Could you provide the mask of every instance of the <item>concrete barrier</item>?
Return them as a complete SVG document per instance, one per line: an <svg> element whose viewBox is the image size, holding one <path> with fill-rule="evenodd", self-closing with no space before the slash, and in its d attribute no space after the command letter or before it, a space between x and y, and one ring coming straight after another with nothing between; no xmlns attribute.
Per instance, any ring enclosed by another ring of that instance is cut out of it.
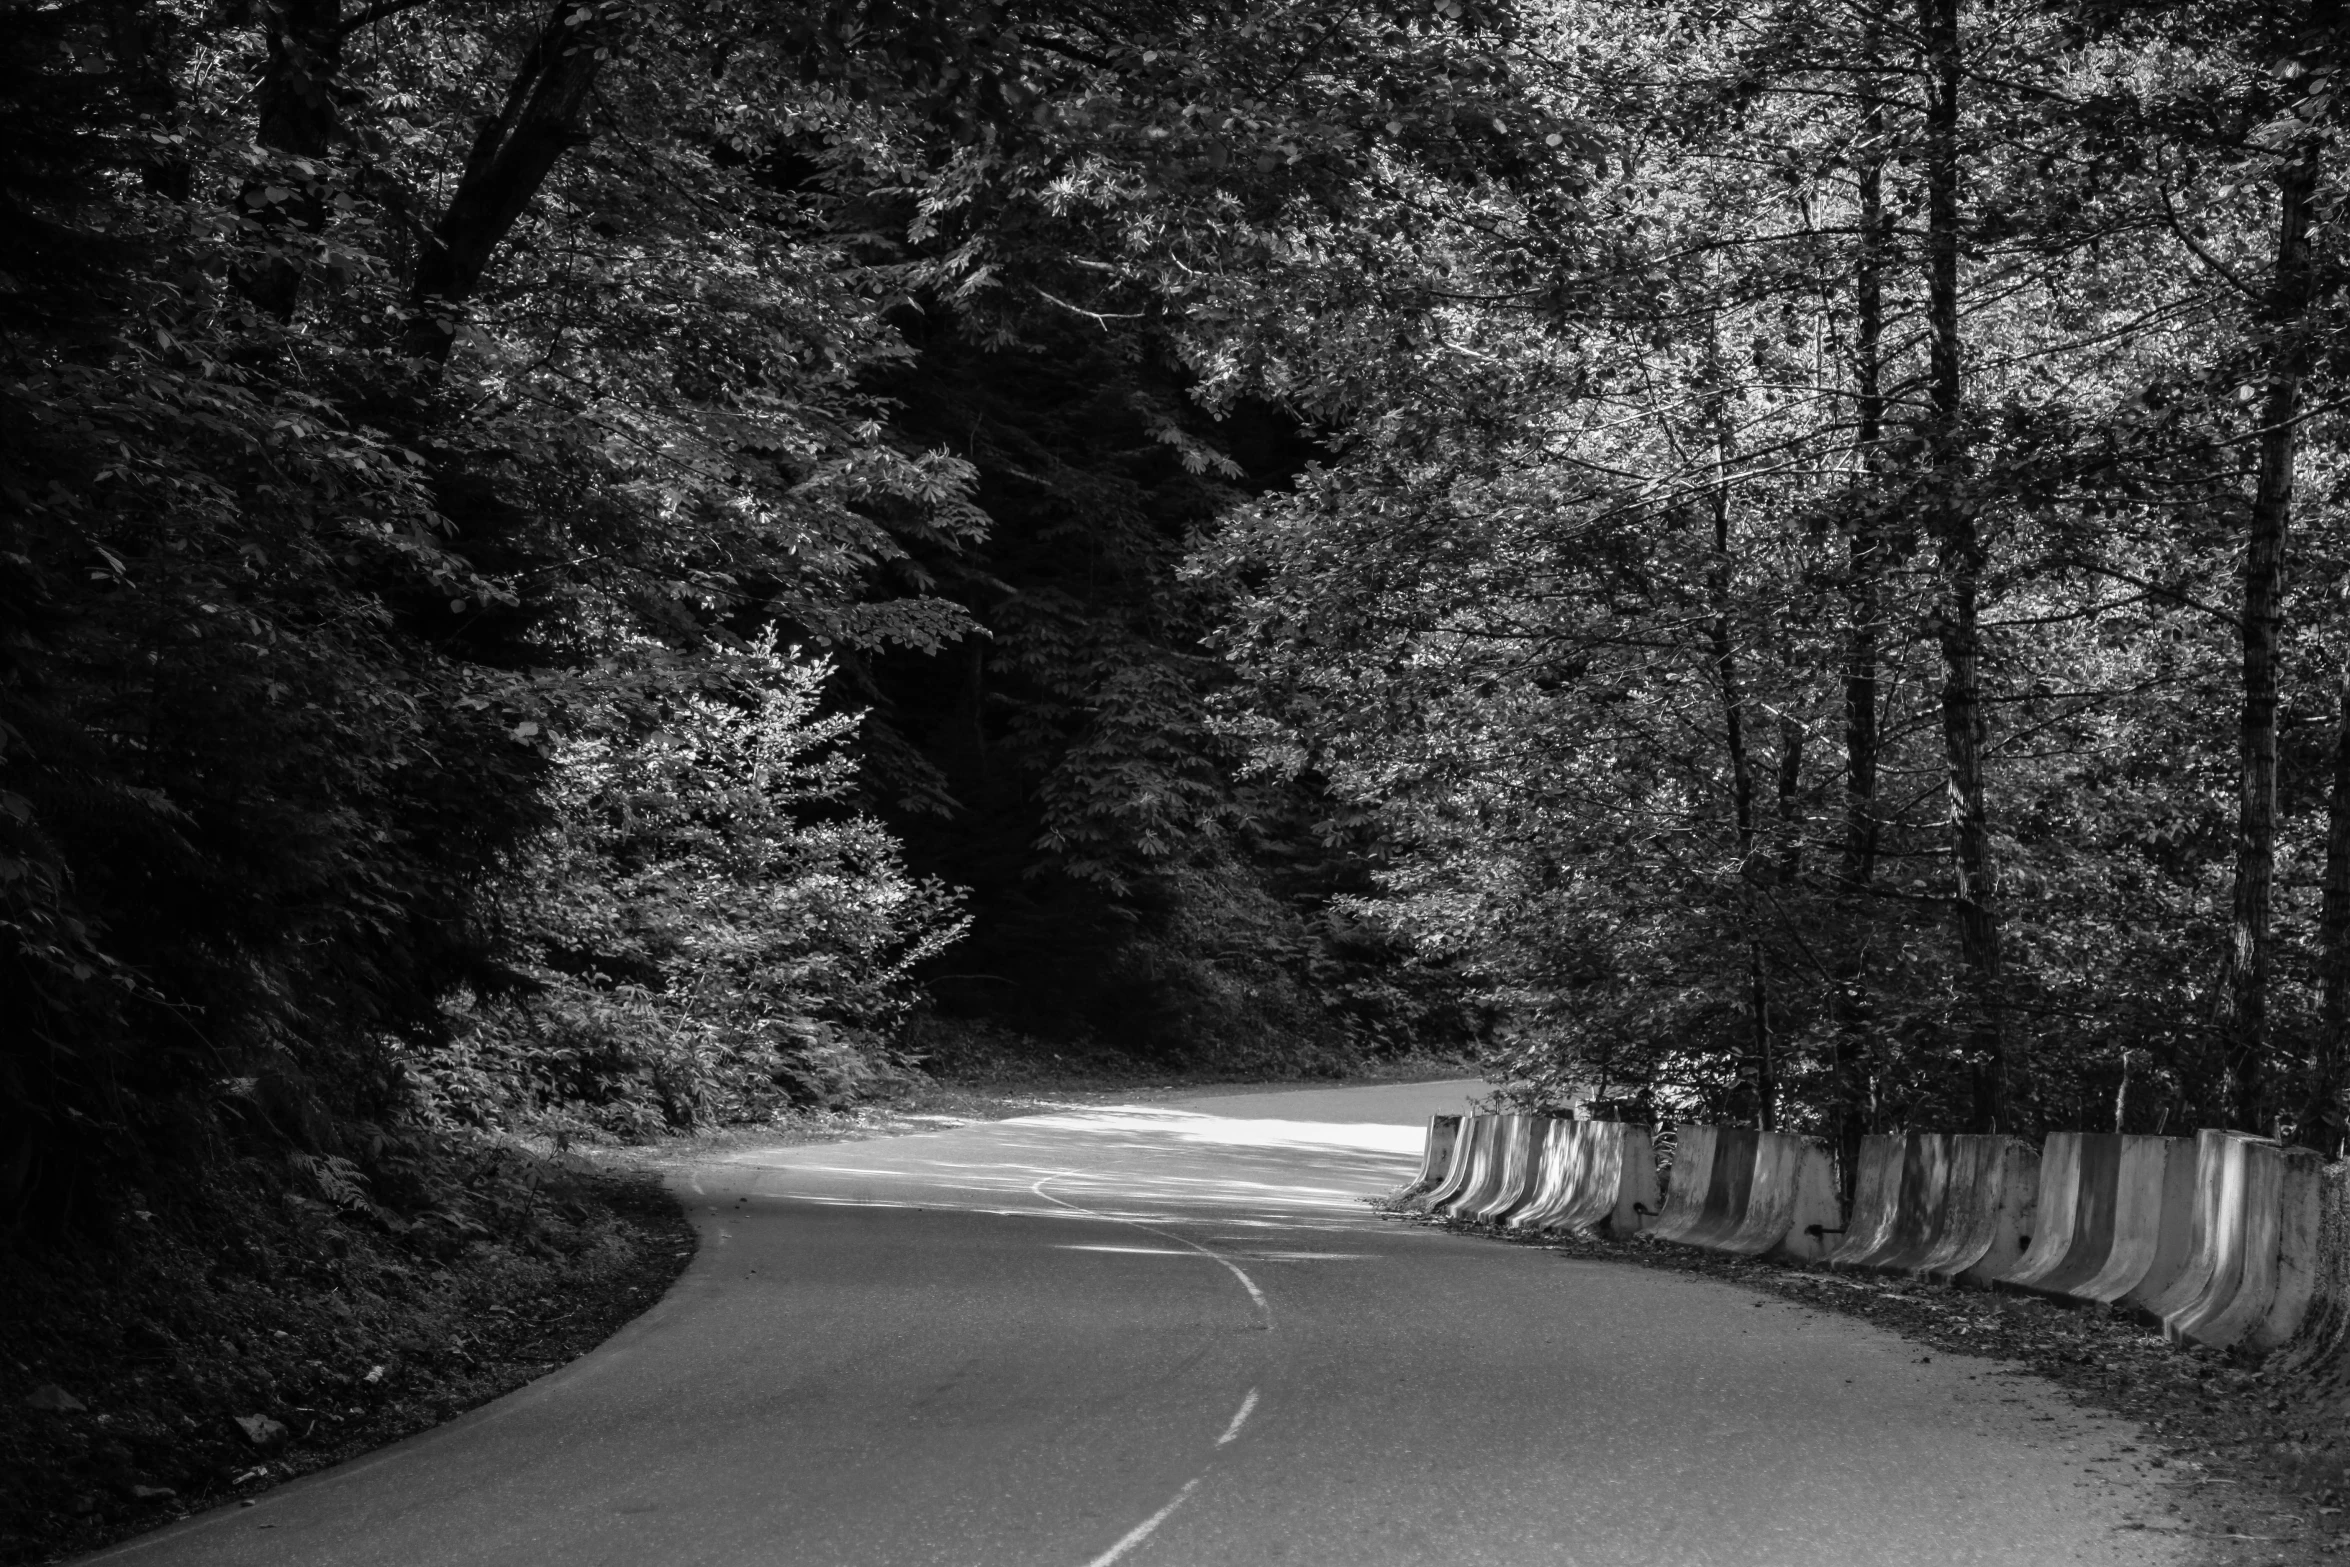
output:
<svg viewBox="0 0 2350 1567"><path fill-rule="evenodd" d="M2188 1263L2174 1284L2148 1307L2170 1339L2226 1349L2240 1344L2259 1351L2280 1347L2293 1336L2312 1302L2316 1282L2321 1160L2307 1150L2283 1148L2271 1140L2236 1132L2204 1131L2198 1135L2193 1240Z"/></svg>
<svg viewBox="0 0 2350 1567"><path fill-rule="evenodd" d="M2315 1244L2316 1265L2313 1295L2296 1336L2270 1368L2272 1374L2307 1377L2336 1389L2342 1385L2346 1363L2350 1363L2350 1162L2327 1163L2318 1173L2318 1222Z"/></svg>
<svg viewBox="0 0 2350 1567"><path fill-rule="evenodd" d="M2264 1140L2246 1133L2209 1129L2197 1133L2188 1255L2180 1270L2163 1290L2149 1293L2137 1306L2142 1317L2161 1327L2175 1314L2183 1316L2197 1302L2232 1289L2231 1268L2240 1272L2241 1249L2238 1231L2249 1168L2243 1145Z"/></svg>
<svg viewBox="0 0 2350 1567"><path fill-rule="evenodd" d="M1495 1175L1482 1201L1457 1207L1454 1216L1473 1222L1498 1224L1527 1203L1534 1194L1538 1168L1537 1157L1545 1129L1552 1122L1550 1117L1525 1114L1501 1115L1496 1134Z"/></svg>
<svg viewBox="0 0 2350 1567"><path fill-rule="evenodd" d="M1844 1227L1842 1238L1829 1255L1831 1265L1847 1253L1857 1256L1879 1249L1890 1241L1898 1215L1898 1206L1905 1139L1895 1134L1872 1134L1862 1137L1854 1178L1853 1199Z"/></svg>
<svg viewBox="0 0 2350 1567"><path fill-rule="evenodd" d="M1575 1199L1586 1179L1587 1154L1579 1129L1592 1123L1564 1119L1552 1121L1544 1130L1536 1151L1536 1179L1532 1198L1509 1219L1510 1229L1541 1230L1552 1227L1552 1221Z"/></svg>
<svg viewBox="0 0 2350 1567"><path fill-rule="evenodd" d="M2065 1299L2103 1269L2113 1246L2123 1147L2129 1139L2119 1134L2061 1132L2048 1134L2041 1151L2039 1212L2030 1244L2014 1270L1999 1280L1999 1288Z"/></svg>
<svg viewBox="0 0 2350 1567"><path fill-rule="evenodd" d="M1655 1221L1660 1207L1652 1141L1646 1126L1611 1122L1554 1120L1547 1129L1538 1154L1538 1177L1533 1197L1509 1219L1509 1228L1535 1231L1564 1231L1588 1238L1626 1238Z"/></svg>
<svg viewBox="0 0 2350 1567"><path fill-rule="evenodd" d="M1491 1141L1493 1116L1470 1115L1461 1118L1444 1178L1428 1191L1398 1205L1405 1210L1434 1213L1460 1195L1474 1176L1477 1166L1477 1148L1480 1142Z"/></svg>
<svg viewBox="0 0 2350 1567"><path fill-rule="evenodd" d="M1657 1238L1683 1242L1716 1226L1729 1208L1743 1206L1744 1191L1732 1187L1751 1180L1751 1160L1741 1161L1733 1155L1721 1161L1724 1167L1717 1176L1715 1167L1725 1131L1734 1134L1740 1129L1683 1123L1674 1128L1674 1153L1660 1217L1649 1233ZM1709 1202L1716 1213L1710 1224L1707 1212Z"/></svg>
<svg viewBox="0 0 2350 1567"><path fill-rule="evenodd" d="M1878 1198L1880 1217L1867 1231L1851 1233L1829 1257L1829 1266L1840 1271L1911 1273L1922 1267L1941 1231L1947 1200L1950 1169L1948 1137L1929 1134L1896 1134L1883 1139L1890 1146L1879 1150L1879 1180L1892 1189Z"/></svg>
<svg viewBox="0 0 2350 1567"><path fill-rule="evenodd" d="M2053 1133L2046 1139L2041 1168L2039 1216L2030 1249L2014 1271L1998 1281L1999 1287L2084 1303L2126 1302L2134 1294L2153 1296L2168 1288L2188 1259L2193 1211L2193 1140L2100 1133Z"/></svg>
<svg viewBox="0 0 2350 1567"><path fill-rule="evenodd" d="M2323 1253L2323 1205L2326 1183L2325 1160L2312 1149L2286 1148L2279 1155L2283 1166L2275 1292L2262 1322L2247 1335L2250 1344L2266 1352L2289 1344L2309 1316L2331 1269Z"/></svg>
<svg viewBox="0 0 2350 1567"><path fill-rule="evenodd" d="M1652 1235L1661 1240L1733 1255L1769 1255L1793 1262L1818 1261L1833 1247L1840 1224L1832 1169L1824 1149L1802 1137L1741 1127L1680 1126L1671 1190Z"/></svg>
<svg viewBox="0 0 2350 1567"><path fill-rule="evenodd" d="M1946 1283L1986 1289L2019 1264L2036 1224L2040 1151L2021 1138L1998 1135L1958 1135L1953 1142L1942 1233L1920 1270L1925 1276Z"/></svg>
<svg viewBox="0 0 2350 1567"><path fill-rule="evenodd" d="M1908 1133L1900 1139L1898 1184L1889 1203L1882 1188L1894 1180L1892 1148L1874 1149L1879 1187L1869 1223L1847 1238L1829 1257L1831 1267L1843 1270L1909 1274L1984 1287L2019 1264L2031 1233L2038 1191L2038 1153L2020 1139L1998 1135Z"/></svg>
<svg viewBox="0 0 2350 1567"><path fill-rule="evenodd" d="M1391 1204L1400 1205L1436 1189L1449 1173L1453 1152L1458 1139L1463 1116L1438 1114L1430 1117L1420 1170L1387 1199Z"/></svg>
<svg viewBox="0 0 2350 1567"><path fill-rule="evenodd" d="M2112 1246L2099 1272L2070 1291L2073 1298L2090 1303L2118 1304L2140 1313L2170 1288L2186 1265L2191 1251L2197 1156L2196 1139L2131 1135L2124 1140L2117 1179Z"/></svg>
<svg viewBox="0 0 2350 1567"><path fill-rule="evenodd" d="M1449 1219L1467 1219L1497 1196L1506 1171L1505 1123L1523 1118L1500 1115L1474 1116L1471 1125L1470 1161L1465 1180L1450 1195L1430 1202L1429 1213Z"/></svg>

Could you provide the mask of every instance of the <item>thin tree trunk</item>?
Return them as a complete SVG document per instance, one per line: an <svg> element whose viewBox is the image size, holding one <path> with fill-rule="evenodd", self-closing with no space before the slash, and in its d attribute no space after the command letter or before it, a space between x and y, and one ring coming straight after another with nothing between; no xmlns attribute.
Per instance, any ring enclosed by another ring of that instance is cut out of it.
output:
<svg viewBox="0 0 2350 1567"><path fill-rule="evenodd" d="M1881 838L1876 800L1879 759L1879 672L1883 634L1884 539L1874 515L1885 405L1883 393L1883 284L1887 231L1883 197L1884 112L1881 101L1872 100L1862 128L1867 149L1856 171L1859 237L1854 283L1857 322L1854 350L1855 414L1863 505L1849 536L1846 589L1850 615L1845 668L1845 787L1842 874L1850 892L1864 899L1874 876ZM1866 993L1870 943L1864 934L1844 964L1831 1044L1829 1134L1848 1198L1856 1181L1860 1146L1867 1129L1864 1075L1869 1014Z"/></svg>
<svg viewBox="0 0 2350 1567"><path fill-rule="evenodd" d="M1728 390L1721 380L1717 353L1712 419L1717 479L1710 492L1714 550L1707 580L1712 609L1708 630L1711 657L1723 714L1725 747L1730 765L1734 831L1739 864L1741 918L1745 939L1758 1125L1768 1130L1775 1125L1776 1084L1770 1034L1769 997L1752 876L1756 834L1755 774L1745 735L1742 688L1731 629L1730 479L1734 442L1727 408Z"/></svg>
<svg viewBox="0 0 2350 1567"><path fill-rule="evenodd" d="M266 60L257 90L256 138L261 146L288 159L325 159L340 132L334 96L340 76L344 34L341 0L277 0L264 8ZM327 215L320 175L306 178L295 168L281 164L276 177L250 180L239 193L240 213L285 240L322 230ZM303 270L296 260L281 254L263 259L237 277L238 287L257 307L280 320L290 320L299 301Z"/></svg>
<svg viewBox="0 0 2350 1567"><path fill-rule="evenodd" d="M1802 862L1802 834L1803 816L1800 797L1802 768L1806 742L1805 732L1800 722L1790 715L1782 715L1779 720L1780 746L1776 780L1777 812L1782 834L1779 856L1779 872L1782 879L1791 880L1801 873Z"/></svg>
<svg viewBox="0 0 2350 1567"><path fill-rule="evenodd" d="M577 0L559 0L518 70L500 111L482 124L450 202L419 258L411 294L411 316L403 344L410 355L436 370L452 351L463 312L494 251L525 210L563 153L594 139L587 125L587 109L617 12Z"/></svg>
<svg viewBox="0 0 2350 1567"><path fill-rule="evenodd" d="M2350 1055L2350 671L2345 672L2339 694L2339 715L2334 752L2320 926L2321 1010L2317 1047L2304 1107L2298 1122L2297 1140L2333 1157L2344 1145L2344 1129L2339 1097L2345 1058Z"/></svg>
<svg viewBox="0 0 2350 1567"><path fill-rule="evenodd" d="M2276 260L2263 313L2272 346L2267 387L2262 402L2258 473L2247 538L2241 623L2242 704L2239 733L2240 789L2225 1038L2227 1115L2238 1129L2259 1130L2265 1121L2269 1046L2266 1002L2271 966L2277 772L2278 640L2285 580L2286 546L2293 496L2305 353L2302 338L2311 292L2309 225L2319 163L2314 141L2279 173L2280 214Z"/></svg>
<svg viewBox="0 0 2350 1567"><path fill-rule="evenodd" d="M1938 547L1939 594L1933 617L1944 665L1942 706L1956 916L1965 990L1967 1053L1973 1092L1972 1121L1977 1131L1997 1131L2007 1122L2007 1063L2001 1003L2001 931L1983 777L1985 727L1980 695L1979 593L1984 557L1972 506L1963 491L1961 338L1959 320L1959 96L1963 77L1957 0L1918 0L1919 19L1928 57L1927 112L1923 152L1927 193L1927 262L1931 481L1928 503Z"/></svg>
<svg viewBox="0 0 2350 1567"><path fill-rule="evenodd" d="M1857 888L1872 882L1880 844L1876 798L1879 750L1879 667L1883 630L1882 580L1884 544L1873 518L1871 494L1850 535L1847 586L1851 613L1845 672L1846 774L1844 877ZM1882 286L1886 231L1882 181L1882 107L1871 105L1866 131L1872 150L1858 171L1860 245L1855 283L1857 321L1855 351L1856 437L1863 467L1860 482L1865 486L1876 470L1885 406L1881 385L1883 319Z"/></svg>

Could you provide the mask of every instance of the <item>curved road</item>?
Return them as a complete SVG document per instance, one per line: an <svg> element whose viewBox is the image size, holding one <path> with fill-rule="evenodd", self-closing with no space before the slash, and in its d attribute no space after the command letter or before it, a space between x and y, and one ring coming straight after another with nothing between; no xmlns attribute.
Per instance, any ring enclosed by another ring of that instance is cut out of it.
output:
<svg viewBox="0 0 2350 1567"><path fill-rule="evenodd" d="M2028 1378L1922 1352L1870 1326L1690 1276L1559 1257L1380 1220L1360 1203L1413 1169L1424 1115L1459 1105L1474 1083L1197 1097L1177 1105L1073 1111L872 1142L732 1152L676 1177L703 1235L696 1261L662 1302L590 1355L466 1417L377 1454L93 1557L143 1567L535 1567L1241 1567L1245 1564L1529 1564L1790 1567L2172 1562L2178 1542L2130 1525L2161 1508L2123 1424L2084 1416Z"/></svg>

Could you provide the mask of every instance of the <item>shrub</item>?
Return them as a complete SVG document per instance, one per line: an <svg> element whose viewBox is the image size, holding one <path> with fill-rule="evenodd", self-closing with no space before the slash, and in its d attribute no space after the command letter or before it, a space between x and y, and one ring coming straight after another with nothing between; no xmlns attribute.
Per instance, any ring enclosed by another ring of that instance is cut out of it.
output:
<svg viewBox="0 0 2350 1567"><path fill-rule="evenodd" d="M842 805L856 768L842 749L859 717L818 712L829 664L778 654L771 636L717 662L715 674L638 712L605 702L554 747L553 825L510 865L494 905L517 957L515 984L474 987L451 1000L451 1041L417 1052L410 1061L437 1116L484 1125L524 1120L627 1137L762 1116L786 1104L839 1104L906 1070L889 1042L915 996L912 966L948 948L966 929L955 890L904 871L897 842L879 823Z"/></svg>

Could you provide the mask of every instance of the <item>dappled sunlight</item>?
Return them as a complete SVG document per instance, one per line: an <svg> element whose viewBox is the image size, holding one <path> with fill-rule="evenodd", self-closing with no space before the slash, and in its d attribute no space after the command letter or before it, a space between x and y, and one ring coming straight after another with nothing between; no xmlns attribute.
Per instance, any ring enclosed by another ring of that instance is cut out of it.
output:
<svg viewBox="0 0 2350 1567"><path fill-rule="evenodd" d="M1383 1154L1417 1156L1425 1135L1419 1127L1368 1123L1332 1123L1275 1119L1242 1119L1142 1106L1112 1106L1077 1114L1055 1114L1021 1118L1005 1124L1073 1132L1096 1136L1149 1131L1185 1144L1239 1147L1352 1149Z"/></svg>
<svg viewBox="0 0 2350 1567"><path fill-rule="evenodd" d="M1422 1133L1406 1126L1230 1118L1144 1105L1065 1110L952 1131L860 1145L850 1162L835 1148L738 1149L717 1163L749 1177L751 1194L829 1207L958 1209L978 1214L1073 1218L1143 1224L1210 1223L1224 1229L1351 1231L1377 1223L1364 1200L1392 1189L1413 1169ZM1254 1245L1260 1236L1233 1238Z"/></svg>

